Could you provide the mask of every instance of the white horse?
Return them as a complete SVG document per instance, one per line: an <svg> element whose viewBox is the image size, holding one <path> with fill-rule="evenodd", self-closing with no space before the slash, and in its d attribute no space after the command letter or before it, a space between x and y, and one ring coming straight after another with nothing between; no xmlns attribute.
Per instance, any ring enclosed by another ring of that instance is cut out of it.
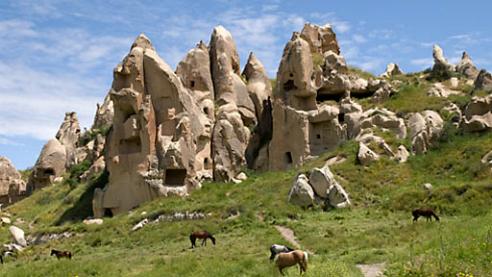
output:
<svg viewBox="0 0 492 277"><path fill-rule="evenodd" d="M272 246L271 244L270 251L271 253L270 260L273 260L276 255L280 253L285 253L290 252L295 250L291 248L284 245L274 244Z"/></svg>

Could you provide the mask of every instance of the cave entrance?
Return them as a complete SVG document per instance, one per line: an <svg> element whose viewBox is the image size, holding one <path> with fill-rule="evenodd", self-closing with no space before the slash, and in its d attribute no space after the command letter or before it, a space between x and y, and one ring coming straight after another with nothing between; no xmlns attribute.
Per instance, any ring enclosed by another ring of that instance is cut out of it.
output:
<svg viewBox="0 0 492 277"><path fill-rule="evenodd" d="M338 93L332 93L328 94L318 91L317 93L316 100L319 104L320 103L327 101L333 101L338 102L343 98L345 94L344 92Z"/></svg>
<svg viewBox="0 0 492 277"><path fill-rule="evenodd" d="M165 181L166 185L173 186L182 186L185 184L185 180L187 175L187 173L186 169L167 169L165 175Z"/></svg>
<svg viewBox="0 0 492 277"><path fill-rule="evenodd" d="M293 163L292 153L290 152L286 152L285 155L285 159L286 163L290 165L291 164Z"/></svg>

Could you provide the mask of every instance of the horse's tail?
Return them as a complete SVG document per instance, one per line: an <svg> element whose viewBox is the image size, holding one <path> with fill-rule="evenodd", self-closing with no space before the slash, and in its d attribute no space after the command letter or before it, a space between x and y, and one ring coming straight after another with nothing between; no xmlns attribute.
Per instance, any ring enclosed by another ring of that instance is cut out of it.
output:
<svg viewBox="0 0 492 277"><path fill-rule="evenodd" d="M308 263L308 252L304 251L303 254L304 254L303 257L304 271L307 271Z"/></svg>

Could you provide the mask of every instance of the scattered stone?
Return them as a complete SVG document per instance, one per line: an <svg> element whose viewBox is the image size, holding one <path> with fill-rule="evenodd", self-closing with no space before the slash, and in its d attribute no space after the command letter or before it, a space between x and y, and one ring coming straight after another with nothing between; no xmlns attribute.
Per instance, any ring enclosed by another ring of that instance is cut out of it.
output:
<svg viewBox="0 0 492 277"><path fill-rule="evenodd" d="M421 154L427 152L429 148L436 144L438 140L442 133L443 129L444 123L441 117L437 112L431 110L427 110L420 113L412 113L408 120L408 125L410 132L410 136L412 143L412 148L413 152L417 154Z"/></svg>
<svg viewBox="0 0 492 277"><path fill-rule="evenodd" d="M406 148L405 146L401 145L398 148L397 152L395 156L396 160L400 163L405 163L410 155L410 154Z"/></svg>
<svg viewBox="0 0 492 277"><path fill-rule="evenodd" d="M434 83L431 87L427 93L429 96L442 97L449 97L450 95L454 95L462 93L459 91L448 89L441 83Z"/></svg>
<svg viewBox="0 0 492 277"><path fill-rule="evenodd" d="M464 119L462 123L464 130L468 132L478 132L488 130L492 128L492 95L485 97L473 97L469 104L466 107L464 113Z"/></svg>
<svg viewBox="0 0 492 277"><path fill-rule="evenodd" d="M368 165L373 162L377 160L379 160L379 155L377 154L373 151L367 146L362 142L359 142L359 148L357 157L358 157L359 162L363 165Z"/></svg>
<svg viewBox="0 0 492 277"><path fill-rule="evenodd" d="M58 240L68 238L75 236L75 234L71 232L63 232L61 233L55 233L37 234L30 236L29 235L27 239L29 242L29 244L37 245L41 244L46 243L53 240Z"/></svg>
<svg viewBox="0 0 492 277"><path fill-rule="evenodd" d="M24 231L18 227L13 225L9 227L9 231L13 238L16 244L20 245L22 247L27 247L27 243L24 235Z"/></svg>
<svg viewBox="0 0 492 277"><path fill-rule="evenodd" d="M4 224L11 224L11 219L8 217L1 217L1 222Z"/></svg>
<svg viewBox="0 0 492 277"><path fill-rule="evenodd" d="M103 224L103 219L99 218L95 218L93 219L87 219L83 220L83 223L87 225L99 225Z"/></svg>
<svg viewBox="0 0 492 277"><path fill-rule="evenodd" d="M187 212L175 212L171 214L162 214L157 217L153 222L153 223L157 223L163 221L173 222L173 221L194 220L200 220L206 218L206 214L199 212L191 212L185 211Z"/></svg>
<svg viewBox="0 0 492 277"><path fill-rule="evenodd" d="M146 218L142 220L132 227L131 231L136 231L142 228L149 222L147 218Z"/></svg>

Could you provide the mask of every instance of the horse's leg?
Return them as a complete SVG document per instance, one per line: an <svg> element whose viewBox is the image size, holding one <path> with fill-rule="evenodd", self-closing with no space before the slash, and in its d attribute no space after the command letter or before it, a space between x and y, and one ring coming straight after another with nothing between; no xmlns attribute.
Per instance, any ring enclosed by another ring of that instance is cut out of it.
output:
<svg viewBox="0 0 492 277"><path fill-rule="evenodd" d="M283 277L284 276L286 275L283 273L283 267L279 267L281 266L277 267L279 268L279 271Z"/></svg>
<svg viewBox="0 0 492 277"><path fill-rule="evenodd" d="M196 238L192 235L190 235L191 247L192 248L196 247Z"/></svg>
<svg viewBox="0 0 492 277"><path fill-rule="evenodd" d="M273 260L276 254L272 249L270 249L271 253L270 260Z"/></svg>
<svg viewBox="0 0 492 277"><path fill-rule="evenodd" d="M202 246L206 245L206 239L205 237L202 241L201 246Z"/></svg>

